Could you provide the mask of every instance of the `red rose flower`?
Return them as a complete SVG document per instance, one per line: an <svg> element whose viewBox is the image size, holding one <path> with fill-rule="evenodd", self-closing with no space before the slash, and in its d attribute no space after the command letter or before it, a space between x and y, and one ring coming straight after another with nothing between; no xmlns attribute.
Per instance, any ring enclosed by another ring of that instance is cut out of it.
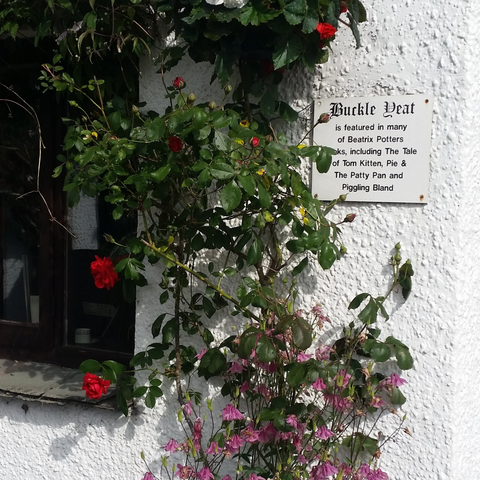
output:
<svg viewBox="0 0 480 480"><path fill-rule="evenodd" d="M181 139L175 136L168 138L168 145L171 151L175 153L176 153L182 150L182 143Z"/></svg>
<svg viewBox="0 0 480 480"><path fill-rule="evenodd" d="M175 88L180 90L181 89L185 87L185 82L183 78L179 76L177 76L173 81L173 85Z"/></svg>
<svg viewBox="0 0 480 480"><path fill-rule="evenodd" d="M86 396L91 399L99 399L102 395L107 393L108 389L110 386L110 380L104 380L96 375L88 373L85 373L84 380L82 390L85 390Z"/></svg>
<svg viewBox="0 0 480 480"><path fill-rule="evenodd" d="M330 38L335 35L336 31L337 32L336 28L331 25L327 23L318 23L316 29L320 35L320 39L322 40Z"/></svg>
<svg viewBox="0 0 480 480"><path fill-rule="evenodd" d="M257 137L253 137L250 141L250 143L253 147L257 147L259 144L259 139Z"/></svg>
<svg viewBox="0 0 480 480"><path fill-rule="evenodd" d="M94 279L95 285L98 288L107 288L107 291L111 289L119 279L118 275L114 268L112 261L109 257L105 257L102 259L96 255L96 260L92 262L90 267L91 273Z"/></svg>

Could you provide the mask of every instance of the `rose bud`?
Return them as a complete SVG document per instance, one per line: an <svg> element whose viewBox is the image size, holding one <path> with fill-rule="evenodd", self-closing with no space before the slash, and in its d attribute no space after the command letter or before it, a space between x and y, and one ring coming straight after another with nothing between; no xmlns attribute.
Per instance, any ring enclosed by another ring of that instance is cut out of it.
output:
<svg viewBox="0 0 480 480"><path fill-rule="evenodd" d="M192 104L195 102L196 98L195 94L194 93L190 93L187 98L187 103Z"/></svg>
<svg viewBox="0 0 480 480"><path fill-rule="evenodd" d="M352 214L347 214L343 221L343 223L349 223L353 222L356 216L355 214L351 213Z"/></svg>
<svg viewBox="0 0 480 480"><path fill-rule="evenodd" d="M212 101L208 104L208 108L211 110L215 110L217 106L215 102L213 101Z"/></svg>
<svg viewBox="0 0 480 480"><path fill-rule="evenodd" d="M224 90L225 94L229 94L233 89L233 87L229 84L224 87Z"/></svg>
<svg viewBox="0 0 480 480"><path fill-rule="evenodd" d="M185 87L185 82L183 78L179 76L177 76L173 81L173 86L177 89L179 90Z"/></svg>
<svg viewBox="0 0 480 480"><path fill-rule="evenodd" d="M330 120L330 115L327 113L322 113L319 118L318 122L321 123L328 123Z"/></svg>
<svg viewBox="0 0 480 480"><path fill-rule="evenodd" d="M259 139L257 137L253 137L250 141L250 143L253 147L257 147L259 144Z"/></svg>

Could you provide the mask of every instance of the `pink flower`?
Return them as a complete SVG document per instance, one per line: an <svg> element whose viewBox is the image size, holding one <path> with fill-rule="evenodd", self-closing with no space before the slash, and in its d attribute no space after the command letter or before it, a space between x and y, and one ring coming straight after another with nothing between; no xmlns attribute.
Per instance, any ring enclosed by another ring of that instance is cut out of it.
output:
<svg viewBox="0 0 480 480"><path fill-rule="evenodd" d="M201 360L203 356L204 356L207 351L207 349L205 348L201 350L200 353L199 353L194 357L197 358L199 360Z"/></svg>
<svg viewBox="0 0 480 480"><path fill-rule="evenodd" d="M310 480L325 480L332 475L338 474L338 469L329 462L324 463L316 466L312 468L310 475Z"/></svg>
<svg viewBox="0 0 480 480"><path fill-rule="evenodd" d="M186 465L177 464L177 471L175 472L175 476L179 476L182 480L186 480L192 477L193 477L194 472L193 468Z"/></svg>
<svg viewBox="0 0 480 480"><path fill-rule="evenodd" d="M257 443L259 440L259 431L255 430L252 426L252 424L251 423L248 427L241 432L241 437L245 442L250 443Z"/></svg>
<svg viewBox="0 0 480 480"><path fill-rule="evenodd" d="M286 423L292 426L293 426L297 431L299 427L299 423L297 417L294 415L289 415L286 420Z"/></svg>
<svg viewBox="0 0 480 480"><path fill-rule="evenodd" d="M166 446L165 445L164 450L170 452L174 452L178 450L179 444L174 439L170 439Z"/></svg>
<svg viewBox="0 0 480 480"><path fill-rule="evenodd" d="M331 437L334 436L333 432L328 429L324 426L322 425L315 433L315 437L321 440L326 440Z"/></svg>
<svg viewBox="0 0 480 480"><path fill-rule="evenodd" d="M265 478L257 475L258 474L252 473L251 473L248 478L247 480L265 480Z"/></svg>
<svg viewBox="0 0 480 480"><path fill-rule="evenodd" d="M407 383L407 381L403 379L398 375L394 373L389 377L389 382L395 387L399 387Z"/></svg>
<svg viewBox="0 0 480 480"><path fill-rule="evenodd" d="M200 441L202 437L202 431L201 420L197 419L194 424L194 427L192 436L195 449L199 450L200 448Z"/></svg>
<svg viewBox="0 0 480 480"><path fill-rule="evenodd" d="M155 478L151 472L146 472L142 480L155 480Z"/></svg>
<svg viewBox="0 0 480 480"><path fill-rule="evenodd" d="M205 453L208 454L216 454L218 451L218 446L217 442L213 441L212 441L209 446L206 450Z"/></svg>
<svg viewBox="0 0 480 480"><path fill-rule="evenodd" d="M375 408L378 408L383 406L387 404L386 403L382 398L378 396L374 396L371 401L370 405Z"/></svg>
<svg viewBox="0 0 480 480"><path fill-rule="evenodd" d="M261 395L268 401L270 401L271 397L271 392L269 388L264 384L260 384L259 386L255 388L255 391L259 393Z"/></svg>
<svg viewBox="0 0 480 480"><path fill-rule="evenodd" d="M236 408L233 405L229 404L222 411L222 420L225 421L239 420L243 420L244 418L243 414Z"/></svg>
<svg viewBox="0 0 480 480"><path fill-rule="evenodd" d="M297 458L298 462L298 463L302 464L306 464L308 463L306 458L305 457L305 456L300 454Z"/></svg>
<svg viewBox="0 0 480 480"><path fill-rule="evenodd" d="M315 352L315 356L316 360L320 361L324 361L329 360L330 356L330 347L326 345L325 345L318 347Z"/></svg>
<svg viewBox="0 0 480 480"><path fill-rule="evenodd" d="M277 433L277 431L273 424L271 422L259 430L258 431L258 438L259 442L263 443L267 443L275 437Z"/></svg>
<svg viewBox="0 0 480 480"><path fill-rule="evenodd" d="M351 408L352 402L350 398L345 398L338 395L330 394L326 395L324 395L325 401L329 404L336 410L344 412L345 411L349 410Z"/></svg>
<svg viewBox="0 0 480 480"><path fill-rule="evenodd" d="M379 469L375 469L377 470L372 470L368 476L367 475L367 480L389 480L389 478L387 474L381 470Z"/></svg>
<svg viewBox="0 0 480 480"><path fill-rule="evenodd" d="M235 374L243 372L244 368L244 367L237 362L232 362L232 364L228 372L229 373Z"/></svg>
<svg viewBox="0 0 480 480"><path fill-rule="evenodd" d="M324 382L319 376L312 385L311 385L313 389L320 391L322 391L326 389L327 387Z"/></svg>
<svg viewBox="0 0 480 480"><path fill-rule="evenodd" d="M220 480L232 480L230 476L228 475L227 475Z"/></svg>
<svg viewBox="0 0 480 480"><path fill-rule="evenodd" d="M191 403L189 400L183 407L184 413L189 416L190 415L192 414L192 410Z"/></svg>
<svg viewBox="0 0 480 480"><path fill-rule="evenodd" d="M205 480L214 479L214 476L208 467L204 467L198 472L197 473L197 478L200 480Z"/></svg>
<svg viewBox="0 0 480 480"><path fill-rule="evenodd" d="M311 354L307 354L303 352L300 352L297 356L297 361L300 362L305 362L309 360L312 356Z"/></svg>
<svg viewBox="0 0 480 480"><path fill-rule="evenodd" d="M351 375L348 374L345 369L341 369L338 373L334 378L335 381L337 386L341 388L345 388L348 384L350 379L351 379Z"/></svg>
<svg viewBox="0 0 480 480"><path fill-rule="evenodd" d="M239 448L243 445L243 441L238 435L234 434L227 442L226 448L227 452L231 453L233 454L237 452Z"/></svg>
<svg viewBox="0 0 480 480"><path fill-rule="evenodd" d="M248 381L244 381L242 385L241 385L239 390L241 394L242 393L246 392L250 390L250 385Z"/></svg>

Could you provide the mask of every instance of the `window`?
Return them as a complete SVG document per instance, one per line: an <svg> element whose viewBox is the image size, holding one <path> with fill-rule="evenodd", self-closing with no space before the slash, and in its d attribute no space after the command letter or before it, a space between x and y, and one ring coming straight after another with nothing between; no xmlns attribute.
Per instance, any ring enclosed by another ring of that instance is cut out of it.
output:
<svg viewBox="0 0 480 480"><path fill-rule="evenodd" d="M115 257L116 253L102 237L107 232L121 238L122 233L136 228L136 219L126 219L123 223L113 222L108 205L100 199L86 199L68 213L61 179L53 179L52 174L65 132L60 118L66 114L65 108L53 92L43 93L38 81L41 64L51 61L53 45L46 41L38 48L32 48L34 39L5 39L1 41L0 68L0 223L0 356L18 359L29 359L52 362L75 367L85 358L127 360L133 351L134 333L134 304L125 302L120 283L109 291L95 288L89 268L96 255ZM39 145L39 135L36 122L29 112L31 106L36 113L41 127L43 143L39 185L53 217L66 226L69 222L77 235L73 239L60 224L53 222L38 193L31 193L36 189ZM74 334L80 328L90 329L90 341L79 344L76 340L86 341Z"/></svg>

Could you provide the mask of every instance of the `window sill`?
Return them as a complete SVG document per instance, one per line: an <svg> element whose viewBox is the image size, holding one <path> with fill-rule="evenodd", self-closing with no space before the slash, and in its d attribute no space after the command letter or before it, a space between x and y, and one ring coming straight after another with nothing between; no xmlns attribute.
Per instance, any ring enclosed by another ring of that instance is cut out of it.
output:
<svg viewBox="0 0 480 480"><path fill-rule="evenodd" d="M88 399L82 389L84 375L79 370L33 362L23 362L11 360L0 360L0 396L49 403L55 403L60 405L73 404L89 405L112 410L117 409L114 390L98 400Z"/></svg>

